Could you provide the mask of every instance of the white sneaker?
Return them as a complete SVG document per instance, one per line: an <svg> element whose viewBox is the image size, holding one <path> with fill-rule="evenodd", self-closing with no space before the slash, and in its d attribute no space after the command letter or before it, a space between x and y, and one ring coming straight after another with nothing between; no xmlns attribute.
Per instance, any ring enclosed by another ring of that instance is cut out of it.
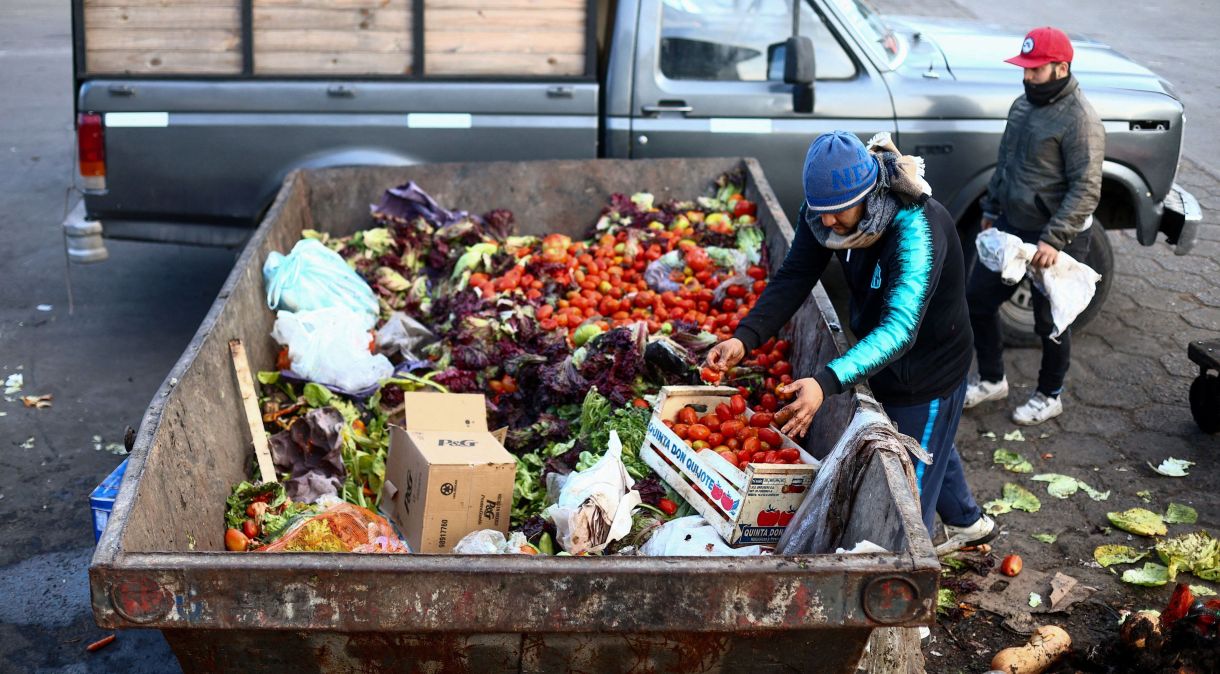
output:
<svg viewBox="0 0 1220 674"><path fill-rule="evenodd" d="M975 375L969 380L964 400L964 408L969 409L983 402L1007 399L1009 388L1006 377L997 382L983 381Z"/></svg>
<svg viewBox="0 0 1220 674"><path fill-rule="evenodd" d="M1000 532L999 528L991 517L982 513L976 522L966 527L957 527L945 524L946 541L935 548L937 555L944 555L958 550L964 547L979 545L993 540Z"/></svg>
<svg viewBox="0 0 1220 674"><path fill-rule="evenodd" d="M1059 396L1049 397L1040 392L1036 392L1031 398L1013 412L1012 419L1016 424L1029 426L1040 424L1063 413L1063 406Z"/></svg>

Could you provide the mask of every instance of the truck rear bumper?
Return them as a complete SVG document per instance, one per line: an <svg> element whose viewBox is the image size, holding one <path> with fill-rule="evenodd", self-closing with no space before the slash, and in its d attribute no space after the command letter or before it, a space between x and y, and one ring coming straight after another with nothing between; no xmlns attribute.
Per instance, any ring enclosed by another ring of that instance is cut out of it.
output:
<svg viewBox="0 0 1220 674"><path fill-rule="evenodd" d="M1190 252L1197 240L1199 225L1202 219L1201 206L1195 197L1175 182L1162 204L1163 208L1159 230L1166 235L1168 243L1175 246L1175 254L1184 255Z"/></svg>
<svg viewBox="0 0 1220 674"><path fill-rule="evenodd" d="M90 263L104 261L110 256L104 239L130 240L212 247L237 248L243 245L254 230L245 226L136 220L111 220L101 221L89 218L83 200L72 209L63 223L66 245L69 258L73 263Z"/></svg>

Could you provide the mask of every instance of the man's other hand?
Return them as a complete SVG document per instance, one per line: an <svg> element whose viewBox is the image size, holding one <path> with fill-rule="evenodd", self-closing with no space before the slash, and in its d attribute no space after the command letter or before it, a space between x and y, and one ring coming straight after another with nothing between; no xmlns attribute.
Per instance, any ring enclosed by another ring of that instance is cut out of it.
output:
<svg viewBox="0 0 1220 674"><path fill-rule="evenodd" d="M1031 263L1034 267L1041 268L1047 268L1053 265L1057 258L1059 251L1052 246L1042 241L1039 241L1037 251L1031 259Z"/></svg>
<svg viewBox="0 0 1220 674"><path fill-rule="evenodd" d="M980 231L984 231L990 229L994 224L993 220L983 215L980 222Z"/></svg>
<svg viewBox="0 0 1220 674"><path fill-rule="evenodd" d="M706 357L706 364L710 367L719 371L724 372L733 367L745 357L745 346L739 338L731 338L721 342L709 351Z"/></svg>

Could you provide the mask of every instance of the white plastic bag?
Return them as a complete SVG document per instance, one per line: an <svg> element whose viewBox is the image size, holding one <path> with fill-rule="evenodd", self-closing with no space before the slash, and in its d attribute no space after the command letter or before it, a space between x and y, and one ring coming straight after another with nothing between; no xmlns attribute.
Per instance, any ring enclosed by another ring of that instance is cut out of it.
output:
<svg viewBox="0 0 1220 674"><path fill-rule="evenodd" d="M627 472L622 460L622 445L616 431L611 430L607 452L591 467L583 471L571 473L557 480L548 480L548 493L558 487L558 500L542 513L555 523L558 542L564 550L574 555L584 552L600 552L611 542L621 538L630 532L632 524L632 510L642 502L639 492L633 489L634 481Z"/></svg>
<svg viewBox="0 0 1220 674"><path fill-rule="evenodd" d="M279 311L271 336L279 343L288 347L293 371L304 378L352 391L372 386L394 374L393 364L383 355L369 353L370 331L376 319L371 315L336 306L317 310L296 312Z"/></svg>
<svg viewBox="0 0 1220 674"><path fill-rule="evenodd" d="M453 550L454 554L524 554L521 549L529 543L521 532L513 532L506 538L504 534L497 530L487 529L472 532L463 537L455 546Z"/></svg>
<svg viewBox="0 0 1220 674"><path fill-rule="evenodd" d="M377 332L376 337L377 346L380 351L388 356L400 354L407 360L421 360L419 349L436 340L436 336L424 325L417 320L403 312L393 312Z"/></svg>
<svg viewBox="0 0 1220 674"><path fill-rule="evenodd" d="M975 241L980 261L990 270L998 272L1006 283L1015 284L1028 274L1033 284L1050 300L1054 329L1049 338L1056 340L1088 306L1096 292L1096 284L1102 278L1096 271L1066 254L1057 255L1055 264L1047 268L1030 268L1030 262L1037 251L1037 245L1025 243L1017 236L991 228L980 233ZM1091 235L1086 231L1081 236Z"/></svg>
<svg viewBox="0 0 1220 674"><path fill-rule="evenodd" d="M658 529L640 549L639 554L646 556L748 556L765 554L761 546L756 545L739 548L733 548L727 545L714 528L702 516L692 515L669 521Z"/></svg>
<svg viewBox="0 0 1220 674"><path fill-rule="evenodd" d="M268 306L271 310L308 311L330 307L344 307L354 312L365 314L375 320L379 311L378 301L370 286L336 253L315 239L304 239L296 243L288 256L272 251L263 266Z"/></svg>

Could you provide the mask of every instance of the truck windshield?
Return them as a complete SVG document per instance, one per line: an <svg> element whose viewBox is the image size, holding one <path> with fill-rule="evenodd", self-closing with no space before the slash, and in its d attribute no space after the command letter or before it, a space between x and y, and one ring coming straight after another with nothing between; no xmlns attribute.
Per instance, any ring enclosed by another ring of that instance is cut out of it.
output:
<svg viewBox="0 0 1220 674"><path fill-rule="evenodd" d="M897 67L905 56L905 51L900 41L885 22L881 14L874 9L869 3L863 0L832 0L832 4L837 8L840 14L863 39L872 51L892 68Z"/></svg>

